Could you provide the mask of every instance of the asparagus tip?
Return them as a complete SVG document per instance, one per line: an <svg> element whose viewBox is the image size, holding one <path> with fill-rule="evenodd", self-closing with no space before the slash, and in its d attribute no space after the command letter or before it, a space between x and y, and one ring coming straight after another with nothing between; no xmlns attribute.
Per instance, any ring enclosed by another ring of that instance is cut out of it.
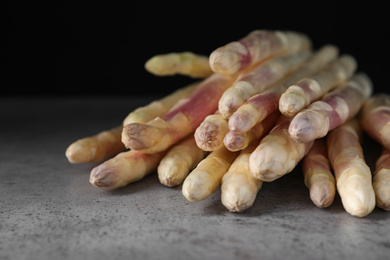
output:
<svg viewBox="0 0 390 260"><path fill-rule="evenodd" d="M332 187L323 183L319 184L320 183L314 183L310 188L310 198L315 205L320 208L324 208L327 207L331 205L334 199L335 190L331 188Z"/></svg>
<svg viewBox="0 0 390 260"><path fill-rule="evenodd" d="M302 98L295 94L291 93L287 95L282 95L281 100L280 98L279 108L282 113L283 114L290 117L295 115L295 114L301 110L301 106L297 105L300 104L302 102Z"/></svg>
<svg viewBox="0 0 390 260"><path fill-rule="evenodd" d="M234 51L227 49L223 49L225 50L221 51L217 49L217 50L212 53L211 54L209 59L210 63L210 67L211 67L213 71L221 74L225 74L229 75L233 74L239 70L240 64L240 56Z"/></svg>
<svg viewBox="0 0 390 260"><path fill-rule="evenodd" d="M85 163L90 162L94 159L94 155L96 151L96 147L91 147L89 148L85 146L81 145L77 142L72 144L67 148L65 154L69 162L74 164L79 163Z"/></svg>
<svg viewBox="0 0 390 260"><path fill-rule="evenodd" d="M112 172L103 164L100 165L92 169L89 180L92 185L98 188L106 190L110 190L113 185L113 180L114 180Z"/></svg>
<svg viewBox="0 0 390 260"><path fill-rule="evenodd" d="M318 134L318 128L314 125L313 124L314 122L308 117L296 117L292 122L289 127L289 133L292 138L296 141L298 142L305 143L309 142L317 138Z"/></svg>

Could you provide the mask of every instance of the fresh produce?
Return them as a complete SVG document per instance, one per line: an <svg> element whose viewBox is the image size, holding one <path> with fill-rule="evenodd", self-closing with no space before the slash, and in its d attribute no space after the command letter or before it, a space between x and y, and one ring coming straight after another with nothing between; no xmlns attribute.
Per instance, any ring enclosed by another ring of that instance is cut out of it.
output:
<svg viewBox="0 0 390 260"><path fill-rule="evenodd" d="M319 208L330 207L339 194L345 211L353 216L364 217L371 213L376 206L390 212L390 95L383 93L375 93L370 77L357 69L357 61L352 55L340 54L336 46L328 44L316 50L312 49L311 39L303 33L288 31L256 30L241 39L216 48L208 57L190 52L158 54L146 62L145 67L151 74L160 76L182 74L192 78L196 81L144 106L137 108L130 112L121 125L75 141L66 149L66 156L70 163L96 163L90 174L90 184L102 190L113 190L140 180L149 174L156 173L162 185L170 187L181 185L181 196L192 202L203 201L220 188L221 194L221 203L231 212L247 211L254 204L264 182L268 185L292 171L300 164L304 177L304 184L309 189L310 199ZM362 141L363 131L384 149L377 161L374 176L364 158Z"/></svg>
<svg viewBox="0 0 390 260"><path fill-rule="evenodd" d="M312 147L307 154L303 159L302 169L304 176L304 182L306 186L310 192L310 198L315 205L320 208L328 207L332 204L335 197L336 191L336 182L332 172L328 157L327 147L326 140L322 138L315 140L315 141Z"/></svg>
<svg viewBox="0 0 390 260"><path fill-rule="evenodd" d="M197 83L194 83L177 90L158 100L153 101L145 106L140 107L129 113L123 121L123 126L132 123L145 123L157 117L162 116L171 110L176 105L181 102L185 102L186 98L193 92L194 92L198 85Z"/></svg>
<svg viewBox="0 0 390 260"><path fill-rule="evenodd" d="M192 169L194 169L198 164L208 153L197 146L193 135L190 135L177 144L173 146L163 158L160 162L157 169L158 177L161 183L167 186L172 187L176 186L182 183Z"/></svg>
<svg viewBox="0 0 390 260"><path fill-rule="evenodd" d="M325 94L334 88L343 83L351 77L357 68L357 63L354 57L345 54L324 69L309 77L302 79L289 87L287 89L281 96L279 102L279 109L283 115L292 117L312 102L320 98Z"/></svg>
<svg viewBox="0 0 390 260"><path fill-rule="evenodd" d="M308 142L318 138L323 137L331 130L337 127L356 116L364 102L369 98L372 92L372 83L368 76L362 73L358 73L344 85L326 94L321 100L314 102L304 109L299 112L293 119L289 127L289 133L291 137L299 142Z"/></svg>
<svg viewBox="0 0 390 260"><path fill-rule="evenodd" d="M157 169L160 162L166 153L166 151L153 154L147 154L131 150L129 151L123 152L108 160L92 169L89 180L92 185L103 190L111 190L125 186L133 182L140 180Z"/></svg>
<svg viewBox="0 0 390 260"><path fill-rule="evenodd" d="M100 162L104 159L114 156L120 152L125 151L125 147L121 141L121 135L123 127L121 125L114 128L107 130L101 132L89 137L85 137L78 140L71 144L67 149L65 154L69 162L76 164L77 163L93 163Z"/></svg>
<svg viewBox="0 0 390 260"><path fill-rule="evenodd" d="M330 163L335 174L337 189L342 201L342 203L346 211L352 215L359 217L363 217L371 213L375 206L375 195L372 183L372 176L371 171L364 158L363 150L361 144L362 135L361 128L357 119L355 118L331 131L327 137L328 155Z"/></svg>
<svg viewBox="0 0 390 260"><path fill-rule="evenodd" d="M227 132L229 132L227 119L225 118L218 111L211 115L207 116L196 130L194 135L197 146L205 151L214 151L219 149L224 146L223 139Z"/></svg>
<svg viewBox="0 0 390 260"><path fill-rule="evenodd" d="M197 166L187 177L184 181L182 188L182 192L185 198L190 201L200 201L205 199L218 189L220 187L222 178L229 168L237 156L239 152L231 152L224 147L220 149L212 152L204 159L200 162Z"/></svg>
<svg viewBox="0 0 390 260"><path fill-rule="evenodd" d="M172 53L152 56L145 64L145 69L149 72L155 75L160 76L169 76L179 74L195 78L205 78L209 76L213 73L209 65L209 60L207 56L203 55L195 54L191 52L184 52L180 53Z"/></svg>
<svg viewBox="0 0 390 260"><path fill-rule="evenodd" d="M338 53L337 48L331 45L326 45L319 50L310 57L303 66L300 67L297 71L282 79L282 82L279 82L258 94L253 95L232 114L229 119L229 128L231 131L242 132L246 132L256 124L264 119L268 115L272 113L273 111L278 110L279 103L279 99L282 93L284 93L289 86L299 80L316 72L328 64L337 57Z"/></svg>
<svg viewBox="0 0 390 260"><path fill-rule="evenodd" d="M233 81L235 77L214 74L209 77L200 83L196 90L189 96L187 100L176 107L162 117L158 117L146 123L131 123L124 126L122 136L122 142L130 149L146 153L154 153L164 151L172 145L184 138L193 132L208 115L216 111L219 99L223 93L230 85Z"/></svg>
<svg viewBox="0 0 390 260"><path fill-rule="evenodd" d="M249 165L249 159L250 155L257 146L257 142L253 141L248 147L241 151L238 156L231 165L229 169L224 175L222 179L221 190L221 202L229 211L234 212L241 212L247 209L252 206L263 183L261 180L254 178L250 172Z"/></svg>
<svg viewBox="0 0 390 260"><path fill-rule="evenodd" d="M292 118L281 115L275 124L274 128L260 142L260 143L250 155L250 170L254 177L266 182L270 182L275 180L292 171L295 167L306 154L312 146L313 142L304 143L300 143L292 139L287 130Z"/></svg>
<svg viewBox="0 0 390 260"><path fill-rule="evenodd" d="M225 91L219 101L218 109L225 118L229 118L234 112L252 96L268 88L303 65L312 52L307 50L279 57L275 57L260 64L256 67L249 69L241 74L233 85Z"/></svg>
<svg viewBox="0 0 390 260"><path fill-rule="evenodd" d="M361 111L361 124L364 130L374 139L388 149L390 149L390 95L385 93L377 93L368 99Z"/></svg>
<svg viewBox="0 0 390 260"><path fill-rule="evenodd" d="M373 186L376 198L376 202L377 206L387 211L390 211L390 150L383 148L382 154L378 159L376 163L376 168L374 174L373 182Z"/></svg>
<svg viewBox="0 0 390 260"><path fill-rule="evenodd" d="M254 141L270 131L270 130L274 125L276 121L280 115L279 111L275 111L268 116L262 121L254 125L249 131L245 132L233 131L229 131L225 136L223 141L226 148L231 151L238 151L244 149Z"/></svg>
<svg viewBox="0 0 390 260"><path fill-rule="evenodd" d="M305 35L301 33L290 31L279 31L259 30L255 30L243 38L238 41L234 41L224 46L218 48L210 54L209 61L211 69L217 73L228 75L232 75L243 70L268 58L285 54L297 52L300 50L311 48L311 40Z"/></svg>

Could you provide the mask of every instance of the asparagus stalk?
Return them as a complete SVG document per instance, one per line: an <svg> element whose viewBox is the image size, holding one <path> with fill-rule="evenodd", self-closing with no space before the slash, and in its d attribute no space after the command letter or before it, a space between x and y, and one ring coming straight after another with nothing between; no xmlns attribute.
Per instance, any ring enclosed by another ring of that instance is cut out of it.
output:
<svg viewBox="0 0 390 260"><path fill-rule="evenodd" d="M207 56L191 53L193 52L182 52L180 53L170 53L166 54L156 55L150 58L145 64L145 69L149 72L155 75L160 76L174 75L179 74L196 78L205 78L209 76L213 73L209 65L209 59Z"/></svg>
<svg viewBox="0 0 390 260"><path fill-rule="evenodd" d="M357 114L364 103L369 97L373 91L372 82L366 74L362 73L358 73L344 85L326 94L321 100L314 102L297 114L292 121L289 127L289 132L292 138L299 142L305 143L318 138L323 137L331 130L339 126L357 115Z"/></svg>
<svg viewBox="0 0 390 260"><path fill-rule="evenodd" d="M229 121L229 128L231 131L246 132L257 123L262 121L265 117L274 111L279 108L279 99L282 94L290 85L307 76L314 73L323 68L332 61L336 59L338 54L338 49L332 45L325 45L313 54L303 66L296 71L292 73L280 83L278 83L264 91L251 97L230 116Z"/></svg>
<svg viewBox="0 0 390 260"><path fill-rule="evenodd" d="M170 146L179 141L194 131L206 117L217 110L218 101L222 94L230 85L233 81L234 77L225 76L217 74L213 75L201 82L197 89L188 98L188 100L166 114L162 117L158 117L144 124L138 123L132 123L124 126L122 136L122 141L126 147L146 153L154 153L166 150Z"/></svg>
<svg viewBox="0 0 390 260"><path fill-rule="evenodd" d="M376 168L374 173L373 182L373 186L376 198L376 205L380 208L390 212L390 150L383 148L382 154L378 159L376 163Z"/></svg>
<svg viewBox="0 0 390 260"><path fill-rule="evenodd" d="M223 139L228 131L229 132L227 119L225 118L217 111L217 112L211 115L207 116L204 120L196 130L194 135L196 143L198 147L205 151L214 151L220 149L224 144Z"/></svg>
<svg viewBox="0 0 390 260"><path fill-rule="evenodd" d="M305 143L298 143L290 137L287 130L291 120L291 118L285 116L281 116L276 123L275 127L270 132L270 133L263 138L260 143L250 156L250 170L254 177L266 182L270 182L279 178L292 171L295 167L306 154L312 146L313 142Z"/></svg>
<svg viewBox="0 0 390 260"><path fill-rule="evenodd" d="M372 177L370 169L365 161L361 144L362 132L358 120L355 118L329 132L327 137L328 157L334 172L336 180L336 184L338 192L341 198L344 209L351 215L359 217L363 217L371 213L375 206L375 195L372 183Z"/></svg>
<svg viewBox="0 0 390 260"><path fill-rule="evenodd" d="M328 207L333 203L336 192L336 182L334 177L331 171L331 167L328 159L326 142L324 138L320 138L315 141L312 147L307 154L303 159L302 168L304 176L304 180L305 186L309 189L310 193L310 198L315 205L320 208Z"/></svg>
<svg viewBox="0 0 390 260"><path fill-rule="evenodd" d="M231 151L237 151L242 150L248 146L251 142L259 138L270 131L270 129L274 126L276 121L280 115L279 111L275 111L264 119L264 120L258 123L248 131L243 133L236 131L229 131L225 136L223 141L226 148Z"/></svg>
<svg viewBox="0 0 390 260"><path fill-rule="evenodd" d="M306 35L291 31L279 31L255 30L243 38L238 41L231 42L226 45L219 48L212 52L209 58L210 66L213 71L221 74L232 75L262 61L273 56L296 52L300 50L311 48L311 41Z"/></svg>
<svg viewBox="0 0 390 260"><path fill-rule="evenodd" d="M158 100L153 101L146 105L138 108L133 111L127 115L123 122L123 126L132 123L145 123L149 121L154 119L155 117L162 116L168 112L179 102L186 99L189 95L195 91L199 84L198 83L194 83L179 89Z"/></svg>
<svg viewBox="0 0 390 260"><path fill-rule="evenodd" d="M208 197L217 190L220 186L223 175L226 173L233 162L238 155L238 152L231 152L224 147L220 149L212 152L196 166L196 167L187 177L184 181L182 187L182 192L185 198L190 201L195 202L203 200Z"/></svg>
<svg viewBox="0 0 390 260"><path fill-rule="evenodd" d="M252 142L248 147L241 151L237 158L234 161L222 179L221 190L221 199L222 203L229 211L234 212L241 212L247 209L252 206L263 183L261 180L254 178L250 172L249 165L249 159L250 155L257 146L257 142Z"/></svg>
<svg viewBox="0 0 390 260"><path fill-rule="evenodd" d="M374 139L381 144L387 149L390 149L390 95L383 93L377 93L367 100L362 109L360 120L362 126L365 132L367 133Z"/></svg>
<svg viewBox="0 0 390 260"><path fill-rule="evenodd" d="M219 110L224 117L228 118L242 105L252 96L268 88L303 65L305 61L309 58L311 51L308 50L283 56L279 56L271 59L246 72L241 74L234 84L224 92L219 102Z"/></svg>
<svg viewBox="0 0 390 260"><path fill-rule="evenodd" d="M69 145L66 150L65 154L69 162L74 164L85 163L96 163L101 161L106 158L114 156L119 153L126 149L121 140L122 125L121 125L114 128L100 132L92 136L82 138Z"/></svg>
<svg viewBox="0 0 390 260"><path fill-rule="evenodd" d="M158 177L161 183L169 187L173 187L178 185L182 183L191 170L195 168L198 163L208 154L197 146L193 135L190 135L184 139L177 144L170 148L167 154L163 158L160 162L157 169Z"/></svg>
<svg viewBox="0 0 390 260"><path fill-rule="evenodd" d="M320 98L325 94L350 78L356 69L357 65L355 58L349 55L344 55L324 69L307 78L300 80L288 88L281 96L279 102L279 109L281 113L287 116L294 116L301 110L306 107L312 102Z"/></svg>
<svg viewBox="0 0 390 260"><path fill-rule="evenodd" d="M153 154L146 154L131 150L129 151L123 152L108 160L93 169L90 174L90 183L96 187L105 190L113 190L127 185L143 178L156 170L159 163L166 153L166 151Z"/></svg>

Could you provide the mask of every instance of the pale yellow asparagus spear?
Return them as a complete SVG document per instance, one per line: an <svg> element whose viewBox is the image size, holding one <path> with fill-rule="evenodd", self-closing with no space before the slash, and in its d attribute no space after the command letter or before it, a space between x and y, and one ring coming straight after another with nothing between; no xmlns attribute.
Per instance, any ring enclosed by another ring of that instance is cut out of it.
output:
<svg viewBox="0 0 390 260"><path fill-rule="evenodd" d="M376 169L374 173L373 186L376 198L376 205L381 208L387 211L390 211L390 150L383 148L382 154L378 159L376 163Z"/></svg>
<svg viewBox="0 0 390 260"><path fill-rule="evenodd" d="M304 176L304 182L306 186L310 192L310 198L315 205L320 208L329 207L333 203L336 192L336 182L334 177L331 171L331 167L328 159L326 142L324 138L316 139L312 147L307 154L303 159L302 168Z"/></svg>
<svg viewBox="0 0 390 260"><path fill-rule="evenodd" d="M297 32L289 31L279 31L259 30L255 30L240 40L229 43L224 46L218 48L211 53L209 60L211 69L217 73L228 75L232 75L264 60L273 56L296 52L300 50L309 49L311 46L311 40L305 35Z"/></svg>
<svg viewBox="0 0 390 260"><path fill-rule="evenodd" d="M217 112L213 114L206 117L200 125L195 131L194 135L196 143L198 147L205 151L214 151L220 149L223 145L223 139L228 131L229 132L227 119L225 118L217 111Z"/></svg>
<svg viewBox="0 0 390 260"><path fill-rule="evenodd" d="M360 121L364 131L370 135L374 139L381 144L387 149L390 149L390 95L386 93L377 93L367 100L364 105L361 111L361 116Z"/></svg>
<svg viewBox="0 0 390 260"><path fill-rule="evenodd" d="M332 89L338 86L350 78L357 68L357 63L354 57L350 55L342 55L339 59L333 62L322 70L309 77L300 80L288 88L281 96L279 100L279 109L281 113L287 116L293 116L306 107L312 102L320 98Z"/></svg>
<svg viewBox="0 0 390 260"><path fill-rule="evenodd" d="M179 74L187 76L194 78L205 78L209 76L213 73L209 65L209 58L206 56L197 54L190 52L182 52L180 53L172 53L156 55L151 58L145 63L145 67L147 71L155 75L160 76L165 76Z"/></svg>
<svg viewBox="0 0 390 260"><path fill-rule="evenodd" d="M92 136L82 138L71 144L66 150L65 154L69 162L74 164L83 163L94 163L99 162L106 158L114 156L119 153L126 149L121 141L122 124L112 129L106 130Z"/></svg>
<svg viewBox="0 0 390 260"><path fill-rule="evenodd" d="M195 168L198 163L207 155L207 152L202 150L197 146L193 135L190 135L177 144L170 148L168 152L161 161L157 169L158 177L161 183L167 186L171 187L176 186L182 183L191 170Z"/></svg>
<svg viewBox="0 0 390 260"><path fill-rule="evenodd" d="M183 194L186 199L193 202L204 200L219 188L222 180L223 175L226 173L234 160L238 155L239 152L231 152L224 147L212 152L196 166L196 167L187 177L183 182L182 191Z"/></svg>
<svg viewBox="0 0 390 260"><path fill-rule="evenodd" d="M308 143L299 143L292 139L288 133L288 128L291 118L282 115L278 120L274 128L261 141L259 145L253 152L250 157L250 170L255 178L268 182L273 181L292 171L300 161L307 153L313 144L313 141Z"/></svg>
<svg viewBox="0 0 390 260"><path fill-rule="evenodd" d="M249 166L249 159L250 155L257 146L259 142L253 141L249 146L242 150L238 156L234 161L222 179L221 190L221 199L222 203L229 211L234 212L241 212L247 209L252 206L261 187L263 183L261 180L254 178L250 171Z"/></svg>
<svg viewBox="0 0 390 260"><path fill-rule="evenodd" d="M180 100L180 104L183 99L187 98L191 93L195 91L195 90L199 83L194 83L187 86L178 89L162 98L158 100L153 101L146 105L138 108L133 111L127 115L123 122L123 126L132 123L145 123L149 121L154 119L155 117L162 116L174 107Z"/></svg>
<svg viewBox="0 0 390 260"><path fill-rule="evenodd" d="M336 178L336 183L338 192L341 198L344 209L350 214L359 217L363 217L371 213L375 206L375 195L372 184L372 177L370 169L365 161L361 144L362 135L358 120L355 118L329 132L327 136L328 156Z"/></svg>
<svg viewBox="0 0 390 260"><path fill-rule="evenodd" d="M120 153L113 158L106 161L93 169L90 174L90 183L96 187L105 190L113 190L127 185L136 181L140 180L157 169L159 163L166 153L166 151L153 154L146 154L131 150Z"/></svg>

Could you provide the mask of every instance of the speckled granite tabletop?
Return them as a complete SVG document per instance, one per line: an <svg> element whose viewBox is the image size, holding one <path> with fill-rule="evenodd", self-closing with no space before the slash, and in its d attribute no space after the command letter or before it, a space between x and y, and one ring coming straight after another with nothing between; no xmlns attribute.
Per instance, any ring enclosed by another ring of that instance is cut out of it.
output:
<svg viewBox="0 0 390 260"><path fill-rule="evenodd" d="M169 188L160 184L155 173L142 180L112 192L100 190L89 184L89 173L96 164L78 165L69 165L64 153L68 145L79 138L116 126L131 109L151 101L152 97L103 97L91 98L0 98L0 260L84 259L243 259L390 259L390 214L378 208L364 218L354 217L345 212L338 195L330 208L318 209L311 202L299 167L288 175L271 183L265 183L259 193L254 205L243 213L229 213L221 203L219 190L202 202L194 203L187 201L181 193L181 187ZM377 154L373 145L373 152L368 151L369 156Z"/></svg>

